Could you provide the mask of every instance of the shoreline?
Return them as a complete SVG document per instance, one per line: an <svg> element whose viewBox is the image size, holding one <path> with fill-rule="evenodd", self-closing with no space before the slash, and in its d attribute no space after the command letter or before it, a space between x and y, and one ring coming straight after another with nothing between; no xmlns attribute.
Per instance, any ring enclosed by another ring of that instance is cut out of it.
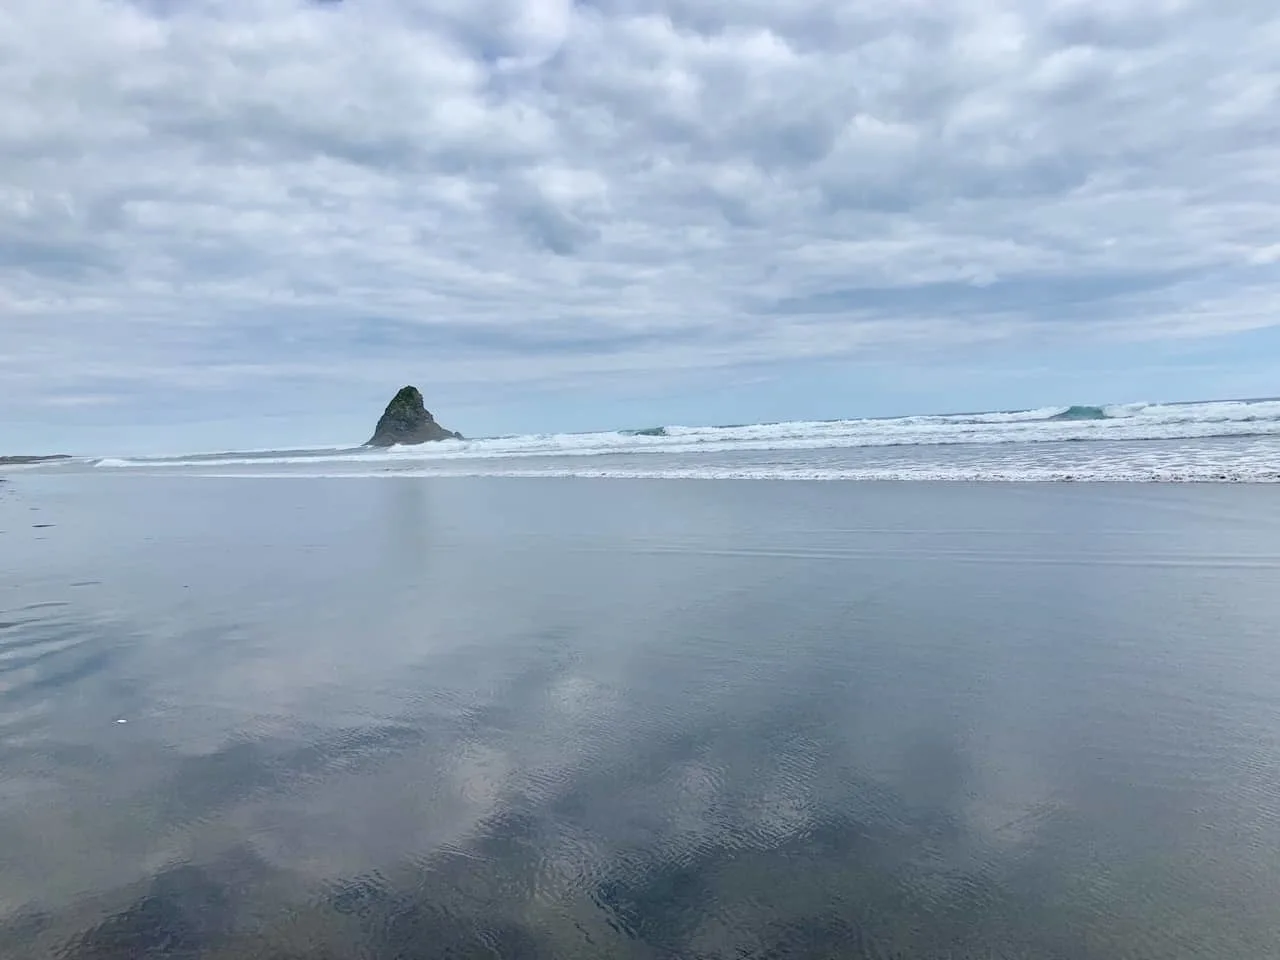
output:
<svg viewBox="0 0 1280 960"><path fill-rule="evenodd" d="M68 460L73 458L69 455L35 455L33 456L0 456L0 466L21 465L28 465L54 461Z"/></svg>

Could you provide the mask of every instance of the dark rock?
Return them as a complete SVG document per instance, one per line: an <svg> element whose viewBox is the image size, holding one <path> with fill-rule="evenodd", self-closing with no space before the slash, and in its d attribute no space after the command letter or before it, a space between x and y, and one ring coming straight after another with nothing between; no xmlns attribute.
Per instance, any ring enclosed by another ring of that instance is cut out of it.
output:
<svg viewBox="0 0 1280 960"><path fill-rule="evenodd" d="M462 439L461 434L446 429L437 423L425 407L422 395L416 387L404 386L394 397L379 420L373 435L366 445L384 447L399 444L414 444L449 439Z"/></svg>

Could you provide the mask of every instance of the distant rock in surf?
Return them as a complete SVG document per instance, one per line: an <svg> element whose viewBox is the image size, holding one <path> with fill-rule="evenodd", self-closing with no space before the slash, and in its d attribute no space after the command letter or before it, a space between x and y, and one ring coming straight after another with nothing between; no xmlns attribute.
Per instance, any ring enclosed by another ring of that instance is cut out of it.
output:
<svg viewBox="0 0 1280 960"><path fill-rule="evenodd" d="M668 436L666 428L661 426L652 427L621 431L622 434L627 436L648 437L664 437Z"/></svg>
<svg viewBox="0 0 1280 960"><path fill-rule="evenodd" d="M448 439L463 439L461 434L441 427L425 407L423 396L415 386L404 386L391 400L378 422L373 435L365 446L387 447L398 444L417 444Z"/></svg>

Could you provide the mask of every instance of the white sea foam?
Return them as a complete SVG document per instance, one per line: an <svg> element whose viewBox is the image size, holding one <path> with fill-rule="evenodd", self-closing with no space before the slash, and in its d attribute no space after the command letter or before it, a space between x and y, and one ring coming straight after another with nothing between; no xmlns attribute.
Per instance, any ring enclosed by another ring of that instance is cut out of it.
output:
<svg viewBox="0 0 1280 960"><path fill-rule="evenodd" d="M194 474L202 478L273 479L475 478L540 479L686 480L859 481L904 481L1029 483L1062 482L1185 483L1280 483L1280 469L1255 464L1232 469L1215 466L1196 466L1181 468L1024 467L1019 469L949 468L934 465L917 467L815 469L768 467L664 469L660 470L604 469L423 469L388 471L283 472L257 471Z"/></svg>

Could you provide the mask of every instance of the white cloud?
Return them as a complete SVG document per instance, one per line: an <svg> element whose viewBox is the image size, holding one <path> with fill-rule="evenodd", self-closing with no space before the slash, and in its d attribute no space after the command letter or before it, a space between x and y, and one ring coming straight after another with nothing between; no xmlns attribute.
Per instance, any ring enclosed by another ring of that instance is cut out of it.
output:
<svg viewBox="0 0 1280 960"><path fill-rule="evenodd" d="M182 2L172 0L6 0L0 15L0 366L18 401L73 390L99 395L104 384L252 387L259 373L365 383L410 349L447 380L567 378L588 373L688 369L886 349L1034 335L1089 314L1094 337L1196 337L1277 324L1268 306L1280 216L1280 13L1262 0L881 0L857 4L812 0L401 0Z"/></svg>

